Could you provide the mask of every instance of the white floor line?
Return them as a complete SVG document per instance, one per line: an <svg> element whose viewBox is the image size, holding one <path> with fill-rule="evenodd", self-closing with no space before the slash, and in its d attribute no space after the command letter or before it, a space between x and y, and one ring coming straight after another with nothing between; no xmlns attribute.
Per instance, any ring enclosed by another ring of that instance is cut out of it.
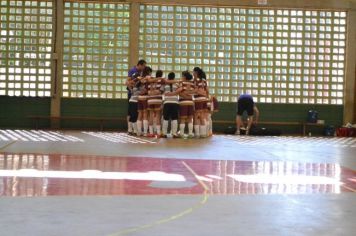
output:
<svg viewBox="0 0 356 236"><path fill-rule="evenodd" d="M271 137L263 136L265 137L253 136L244 136L224 135L223 137L227 139L232 140L242 145L255 146L274 146L297 145L311 147L320 147L324 146L333 147L350 147L354 148L356 143L356 139L347 137L343 138L337 137Z"/></svg>

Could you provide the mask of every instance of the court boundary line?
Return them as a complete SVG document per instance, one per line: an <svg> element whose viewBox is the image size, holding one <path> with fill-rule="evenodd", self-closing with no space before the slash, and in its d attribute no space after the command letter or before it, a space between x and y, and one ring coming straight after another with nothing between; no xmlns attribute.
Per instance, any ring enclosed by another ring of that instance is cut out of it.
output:
<svg viewBox="0 0 356 236"><path fill-rule="evenodd" d="M9 143L4 145L5 146L0 147L0 151L4 151L3 150L16 142L16 140L13 141Z"/></svg>
<svg viewBox="0 0 356 236"><path fill-rule="evenodd" d="M162 225L163 224L171 222L192 213L206 204L209 198L209 192L208 194L209 189L202 181L197 178L197 174L195 172L186 162L182 161L182 163L189 172L193 175L204 190L202 194L202 197L199 202L188 208L176 214L154 221L154 222L135 227L130 228L107 235L110 236L119 236L126 235L147 229L153 228L153 227Z"/></svg>
<svg viewBox="0 0 356 236"><path fill-rule="evenodd" d="M344 184L340 186L342 187L341 188L347 189L348 190L352 192L355 192L356 194L356 190L350 187L345 184Z"/></svg>

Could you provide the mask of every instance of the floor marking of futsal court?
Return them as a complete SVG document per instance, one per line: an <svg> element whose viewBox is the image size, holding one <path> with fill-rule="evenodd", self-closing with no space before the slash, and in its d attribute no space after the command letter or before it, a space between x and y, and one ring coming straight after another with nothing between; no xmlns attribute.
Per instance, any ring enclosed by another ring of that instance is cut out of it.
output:
<svg viewBox="0 0 356 236"><path fill-rule="evenodd" d="M262 137L254 136L246 136L240 135L242 136L230 135L224 135L223 137L226 139L232 140L244 145L253 146L277 146L296 145L309 146L313 147L324 146L339 147L343 147L356 148L356 138L348 137L299 137L277 136L266 136Z"/></svg>
<svg viewBox="0 0 356 236"><path fill-rule="evenodd" d="M33 130L17 130L19 129L13 130L7 129L5 130L0 130L0 141L15 141L30 142L28 141L37 142L83 142L85 141L81 139L72 135L65 134L61 132L57 131L53 131Z"/></svg>
<svg viewBox="0 0 356 236"><path fill-rule="evenodd" d="M171 222L192 213L202 207L206 204L209 198L209 189L205 183L201 180L199 179L197 174L195 172L186 162L182 161L182 163L186 169L190 172L190 174L194 176L199 184L202 188L203 190L202 197L199 202L195 203L193 206L189 207L182 211L175 214L155 221L151 223L149 223L134 227L122 230L115 233L110 234L109 236L118 236L127 235L155 227Z"/></svg>

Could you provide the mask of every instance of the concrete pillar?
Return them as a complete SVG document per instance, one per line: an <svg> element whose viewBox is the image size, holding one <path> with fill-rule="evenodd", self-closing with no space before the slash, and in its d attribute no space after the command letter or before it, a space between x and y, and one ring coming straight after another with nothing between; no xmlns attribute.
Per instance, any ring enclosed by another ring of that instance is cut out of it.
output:
<svg viewBox="0 0 356 236"><path fill-rule="evenodd" d="M356 98L355 97L355 91L356 69L356 43L355 45L356 39L356 10L348 11L347 28L347 33L346 56L346 60L345 79L344 102L344 123L351 123L355 121L356 104L355 103Z"/></svg>
<svg viewBox="0 0 356 236"><path fill-rule="evenodd" d="M131 3L130 12L130 34L129 55L129 68L130 68L138 63L137 62L139 59L139 38L140 18L140 4L135 2Z"/></svg>
<svg viewBox="0 0 356 236"><path fill-rule="evenodd" d="M54 0L54 15L55 21L54 28L55 34L53 38L54 42L54 52L52 55L52 83L51 106L51 117L60 117L61 113L61 102L62 90L63 68L63 49L64 27L64 0ZM56 119L51 119L51 128L60 128L60 120Z"/></svg>

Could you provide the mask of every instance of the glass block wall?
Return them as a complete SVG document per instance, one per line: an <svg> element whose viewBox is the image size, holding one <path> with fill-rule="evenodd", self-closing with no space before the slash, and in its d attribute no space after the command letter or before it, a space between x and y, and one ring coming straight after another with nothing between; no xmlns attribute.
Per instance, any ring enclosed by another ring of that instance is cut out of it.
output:
<svg viewBox="0 0 356 236"><path fill-rule="evenodd" d="M47 97L51 95L51 61L53 33L53 1L47 1L1 0L0 25L0 95L14 96Z"/></svg>
<svg viewBox="0 0 356 236"><path fill-rule="evenodd" d="M346 27L347 14L343 11L323 10L273 9L233 7L212 7L156 5L140 5L139 46L139 57L147 60L154 70L159 69L179 73L184 70L191 70L196 66L200 66L207 72L210 90L220 101L235 102L240 93L251 93L257 102L276 103L329 104L342 104L344 95ZM65 1L64 14L63 97L100 98L126 98L126 89L125 82L129 65L129 27L130 5L119 3L72 1ZM53 50L54 8L52 0L0 0L1 5L0 26L0 95L13 96L51 96L51 54Z"/></svg>
<svg viewBox="0 0 356 236"><path fill-rule="evenodd" d="M210 89L210 93L217 96L220 101L235 102L240 93L251 93L257 102L278 103L343 104L343 94L345 55L346 21L346 12L313 10L291 10L220 7L142 5L140 20L140 57L145 59L156 69L161 69L167 72L172 71L179 73L184 70L191 70L196 66L200 66L207 72Z"/></svg>
<svg viewBox="0 0 356 236"><path fill-rule="evenodd" d="M124 85L127 78L129 46L129 4L74 2L65 2L64 46L63 97L102 98L121 98L126 97L126 86Z"/></svg>

